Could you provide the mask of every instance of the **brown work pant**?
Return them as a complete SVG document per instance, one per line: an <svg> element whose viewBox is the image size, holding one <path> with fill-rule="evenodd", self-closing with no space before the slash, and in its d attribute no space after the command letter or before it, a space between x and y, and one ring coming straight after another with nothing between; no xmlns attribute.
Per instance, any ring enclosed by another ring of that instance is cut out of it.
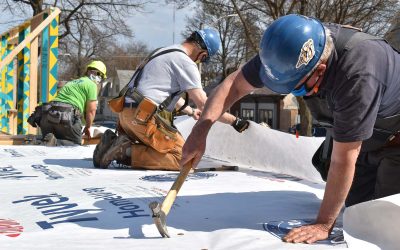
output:
<svg viewBox="0 0 400 250"><path fill-rule="evenodd" d="M160 149L151 144L150 139L146 134L147 125L136 121L134 116L136 108L124 108L122 112L119 115L119 125L120 127L119 132L125 134L134 142L131 147L131 164L132 168L140 168L154 170L179 170L179 162L182 156L182 148L184 143L184 139L178 131L175 135L175 138L170 138L166 135L168 139L173 140L174 143L171 143L171 147L167 149L166 148Z"/></svg>

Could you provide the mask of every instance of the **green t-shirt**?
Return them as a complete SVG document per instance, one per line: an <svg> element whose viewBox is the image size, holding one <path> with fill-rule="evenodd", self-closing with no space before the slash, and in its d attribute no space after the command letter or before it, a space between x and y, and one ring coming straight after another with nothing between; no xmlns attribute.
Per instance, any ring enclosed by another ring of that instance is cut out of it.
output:
<svg viewBox="0 0 400 250"><path fill-rule="evenodd" d="M85 76L67 83L60 89L56 97L53 101L57 101L70 104L76 106L80 111L83 115L86 108L86 101L97 101L97 84Z"/></svg>

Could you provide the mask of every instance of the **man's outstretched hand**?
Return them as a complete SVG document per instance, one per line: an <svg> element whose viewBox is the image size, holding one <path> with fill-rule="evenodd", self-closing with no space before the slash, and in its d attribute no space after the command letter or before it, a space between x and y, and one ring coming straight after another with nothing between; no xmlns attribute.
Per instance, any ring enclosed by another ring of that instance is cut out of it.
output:
<svg viewBox="0 0 400 250"><path fill-rule="evenodd" d="M207 134L203 134L201 133L205 131L203 129L199 129L198 130L196 126L193 128L191 133L186 140L182 149L182 160L181 158L180 164L181 168L189 162L191 161L192 163L192 168L196 167L200 161L205 151L206 145L206 140Z"/></svg>
<svg viewBox="0 0 400 250"><path fill-rule="evenodd" d="M310 244L315 242L319 240L324 240L328 238L331 231L333 227L330 226L325 224L313 224L311 225L307 225L292 229L284 238L283 236L283 241L291 243L305 243Z"/></svg>
<svg viewBox="0 0 400 250"><path fill-rule="evenodd" d="M90 128L85 126L83 130L83 135L86 135L89 140L92 136L91 135Z"/></svg>
<svg viewBox="0 0 400 250"><path fill-rule="evenodd" d="M245 120L246 119L242 119L238 117L236 119L231 125L234 129L240 133L247 129L248 128L250 124L249 121Z"/></svg>

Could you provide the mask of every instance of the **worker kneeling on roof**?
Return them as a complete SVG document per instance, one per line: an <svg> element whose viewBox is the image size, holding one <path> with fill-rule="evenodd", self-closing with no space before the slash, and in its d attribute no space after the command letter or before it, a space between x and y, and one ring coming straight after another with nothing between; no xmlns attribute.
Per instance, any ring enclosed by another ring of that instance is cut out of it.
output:
<svg viewBox="0 0 400 250"><path fill-rule="evenodd" d="M200 73L196 63L206 62L218 52L221 43L218 31L207 28L192 33L183 43L155 50L150 55L139 67L128 84L120 93L120 97L110 101L110 108L114 111L119 113L119 120L117 128L118 136L109 129L102 135L100 143L96 147L93 157L94 167L107 168L113 161L136 168L159 170L179 170L179 162L181 157L184 140L173 124L174 115L178 110L198 120L207 98L202 88ZM231 125L240 132L247 128L249 123L225 112L218 120ZM196 109L186 105L189 99L195 104Z"/></svg>
<svg viewBox="0 0 400 250"><path fill-rule="evenodd" d="M28 122L34 127L39 126L43 136L43 143L48 146L62 146L81 145L82 141L82 119L85 123L83 134L91 138L90 130L96 113L97 105L97 100L99 85L106 77L106 67L104 63L100 61L92 61L86 67L86 75L78 79L66 83L59 91L55 99L48 103L45 103L35 108L35 112L29 117Z"/></svg>

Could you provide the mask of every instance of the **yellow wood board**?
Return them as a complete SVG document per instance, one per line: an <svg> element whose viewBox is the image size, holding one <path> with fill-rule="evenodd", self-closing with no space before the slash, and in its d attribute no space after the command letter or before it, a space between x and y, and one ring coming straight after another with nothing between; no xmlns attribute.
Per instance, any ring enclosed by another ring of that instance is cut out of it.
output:
<svg viewBox="0 0 400 250"><path fill-rule="evenodd" d="M29 140L29 137L33 137L35 135L9 135L2 133L0 133L0 145L24 145L27 140ZM83 138L82 144L85 145L89 145L98 144L100 141L100 137L95 137L97 138L86 139L88 138Z"/></svg>

